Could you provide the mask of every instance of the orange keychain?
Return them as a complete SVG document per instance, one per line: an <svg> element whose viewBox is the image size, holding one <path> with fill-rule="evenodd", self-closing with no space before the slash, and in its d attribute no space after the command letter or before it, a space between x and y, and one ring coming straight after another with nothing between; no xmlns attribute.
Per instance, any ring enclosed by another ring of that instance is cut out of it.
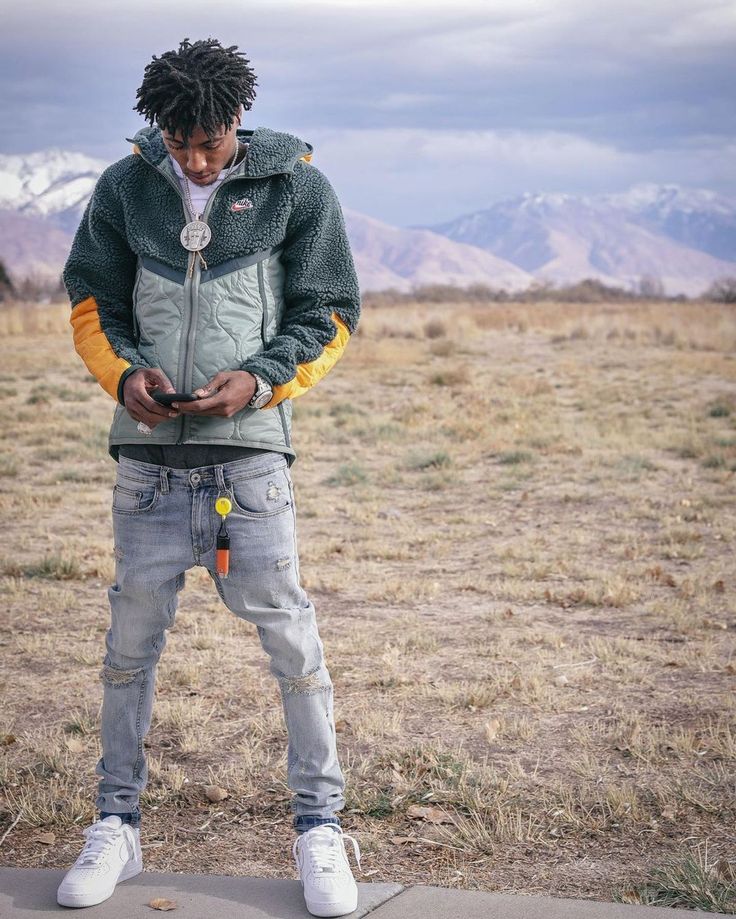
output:
<svg viewBox="0 0 736 919"><path fill-rule="evenodd" d="M216 573L222 577L227 577L229 572L230 548L230 540L226 525L226 518L232 509L231 501L225 497L218 497L215 503L216 512L222 516L222 522L217 536L216 545Z"/></svg>

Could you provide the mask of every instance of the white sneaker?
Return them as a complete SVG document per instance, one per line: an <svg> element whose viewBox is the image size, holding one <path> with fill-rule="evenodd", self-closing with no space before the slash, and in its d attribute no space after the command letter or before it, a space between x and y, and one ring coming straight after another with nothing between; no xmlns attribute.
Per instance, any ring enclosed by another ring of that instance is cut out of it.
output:
<svg viewBox="0 0 736 919"><path fill-rule="evenodd" d="M360 870L360 851L357 841L351 836L345 834L340 826L335 824L317 825L294 840L292 850L302 884L306 905L311 914L320 917L335 917L351 913L357 908L358 892L348 861L344 840L351 840L358 867Z"/></svg>
<svg viewBox="0 0 736 919"><path fill-rule="evenodd" d="M57 891L57 904L70 907L86 907L102 902L111 896L118 881L123 881L136 875L142 871L142 857L140 843L140 831L123 822L119 816L111 815L84 829L83 833L87 840L79 857L63 879Z"/></svg>

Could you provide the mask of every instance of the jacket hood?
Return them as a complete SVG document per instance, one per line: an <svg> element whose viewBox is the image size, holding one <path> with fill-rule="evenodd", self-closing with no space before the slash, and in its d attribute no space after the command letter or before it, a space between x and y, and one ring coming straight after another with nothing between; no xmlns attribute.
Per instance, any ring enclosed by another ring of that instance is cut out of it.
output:
<svg viewBox="0 0 736 919"><path fill-rule="evenodd" d="M311 160L313 149L312 145L291 134L260 126L253 130L238 128L236 134L239 140L249 144L248 156L235 169L233 174L246 178L256 178L285 173L292 173L296 163L299 159ZM137 132L133 138L125 138L134 145L134 152L140 155L152 165L158 167L168 156L160 128L156 126L146 126Z"/></svg>

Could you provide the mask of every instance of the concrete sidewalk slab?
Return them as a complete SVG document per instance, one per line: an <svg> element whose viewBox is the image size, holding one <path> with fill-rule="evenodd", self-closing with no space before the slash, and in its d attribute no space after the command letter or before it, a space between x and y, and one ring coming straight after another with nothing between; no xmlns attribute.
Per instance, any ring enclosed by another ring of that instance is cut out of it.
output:
<svg viewBox="0 0 736 919"><path fill-rule="evenodd" d="M422 886L417 886L408 889L378 908L372 915L376 919L693 919L696 915L713 917L713 914L699 911L618 904L587 900L512 894L498 894L479 891L468 891Z"/></svg>
<svg viewBox="0 0 736 919"><path fill-rule="evenodd" d="M305 919L311 915L305 906L299 881L209 875L194 875L148 872L119 884L111 898L97 906L76 910L60 906L56 903L56 890L66 871L58 870L0 868L0 917L6 919L41 919L46 915L56 914L77 915L90 919L151 919L157 916L170 916L176 919ZM350 917L363 917L403 890L400 884L361 884L359 888L359 907ZM160 912L145 905L158 896L175 901L178 905L176 911Z"/></svg>
<svg viewBox="0 0 736 919"><path fill-rule="evenodd" d="M298 881L224 876L145 872L118 885L112 897L103 903L79 912L86 919L152 919L159 913L146 905L150 900L160 897L176 901L177 909L170 914L177 919L309 919ZM361 884L359 888L359 906L349 919L359 919L370 913L373 919L689 919L714 915L699 911L626 905L576 899L493 893L420 886L407 889L398 884ZM65 871L0 868L0 919L39 919L52 914L70 914L76 911L56 905L56 890Z"/></svg>

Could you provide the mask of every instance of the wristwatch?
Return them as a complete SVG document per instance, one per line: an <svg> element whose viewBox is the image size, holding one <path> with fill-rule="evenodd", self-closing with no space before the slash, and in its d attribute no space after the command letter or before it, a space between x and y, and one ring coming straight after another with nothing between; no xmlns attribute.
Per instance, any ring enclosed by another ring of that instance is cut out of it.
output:
<svg viewBox="0 0 736 919"><path fill-rule="evenodd" d="M257 374L253 373L256 383L256 387L253 396L246 406L248 407L258 409L267 404L271 399L273 395L273 391L271 385L263 378Z"/></svg>

